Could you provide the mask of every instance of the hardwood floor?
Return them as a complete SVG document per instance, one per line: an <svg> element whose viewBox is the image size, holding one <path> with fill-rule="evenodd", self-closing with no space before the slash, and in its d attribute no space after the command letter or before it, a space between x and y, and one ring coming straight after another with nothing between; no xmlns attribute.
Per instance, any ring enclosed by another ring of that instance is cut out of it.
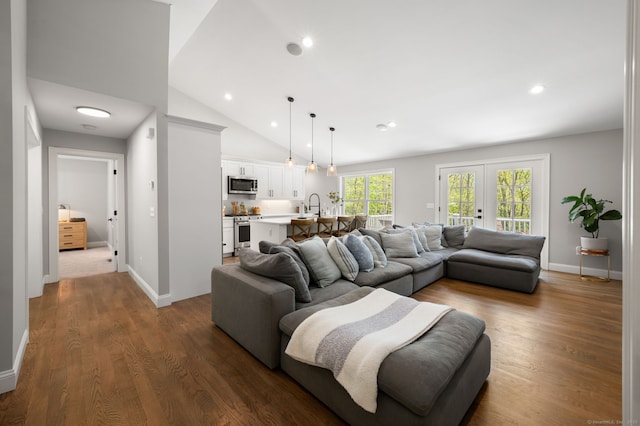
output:
<svg viewBox="0 0 640 426"><path fill-rule="evenodd" d="M339 418L279 370L271 372L210 322L210 294L173 304L158 311L126 273L114 273L46 285L43 296L30 301L30 339L16 391L0 395L0 424L50 424L54 425L105 424L193 425L206 424L343 424ZM536 293L530 295L447 279L441 280L415 294L416 299L444 303L484 318L492 344L492 369L488 382L463 422L470 425L533 424L572 425L621 420L621 283L582 282L574 275L544 272Z"/></svg>

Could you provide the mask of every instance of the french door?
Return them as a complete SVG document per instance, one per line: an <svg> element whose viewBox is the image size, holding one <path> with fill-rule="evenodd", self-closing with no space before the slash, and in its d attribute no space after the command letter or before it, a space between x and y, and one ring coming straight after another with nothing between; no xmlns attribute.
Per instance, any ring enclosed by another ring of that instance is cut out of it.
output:
<svg viewBox="0 0 640 426"><path fill-rule="evenodd" d="M467 230L474 226L516 233L548 236L549 156L545 155L539 157L516 160L498 160L484 164L454 165L450 167L443 165L437 167L439 179L439 222L449 225L465 225ZM547 245L544 247L541 260L544 268L547 263Z"/></svg>

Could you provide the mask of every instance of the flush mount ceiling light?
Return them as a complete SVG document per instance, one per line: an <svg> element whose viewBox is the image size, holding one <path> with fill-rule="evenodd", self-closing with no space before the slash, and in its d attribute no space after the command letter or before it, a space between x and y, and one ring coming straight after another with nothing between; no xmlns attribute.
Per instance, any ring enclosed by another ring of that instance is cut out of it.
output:
<svg viewBox="0 0 640 426"><path fill-rule="evenodd" d="M397 126L396 122L392 121L391 121L387 123L387 126L390 128L395 128Z"/></svg>
<svg viewBox="0 0 640 426"><path fill-rule="evenodd" d="M231 101L233 98L233 96L229 93L225 93L224 97L227 101Z"/></svg>
<svg viewBox="0 0 640 426"><path fill-rule="evenodd" d="M309 36L302 38L302 43L304 47L309 48L313 46L313 41Z"/></svg>
<svg viewBox="0 0 640 426"><path fill-rule="evenodd" d="M376 124L376 129L383 132L388 130L388 126L384 124L378 124L377 126Z"/></svg>
<svg viewBox="0 0 640 426"><path fill-rule="evenodd" d="M292 157L292 152L291 148L292 144L291 133L291 115L292 103L294 102L294 98L290 97L286 98L289 102L289 156L285 163L287 167L292 168L294 164L294 161Z"/></svg>
<svg viewBox="0 0 640 426"><path fill-rule="evenodd" d="M100 118L107 118L111 116L111 113L105 110L99 109L99 108L84 106L78 106L77 108L76 106L76 111L82 114L93 117Z"/></svg>
<svg viewBox="0 0 640 426"><path fill-rule="evenodd" d="M309 174L313 174L317 173L317 165L314 161L313 140L313 131L314 119L317 115L313 113L310 113L311 121L311 161L308 163L307 168L307 173Z"/></svg>
<svg viewBox="0 0 640 426"><path fill-rule="evenodd" d="M87 130L96 130L97 128L96 126L88 124L82 124L82 127Z"/></svg>
<svg viewBox="0 0 640 426"><path fill-rule="evenodd" d="M531 94L539 94L545 91L545 86L539 84L534 86L529 90L530 95Z"/></svg>

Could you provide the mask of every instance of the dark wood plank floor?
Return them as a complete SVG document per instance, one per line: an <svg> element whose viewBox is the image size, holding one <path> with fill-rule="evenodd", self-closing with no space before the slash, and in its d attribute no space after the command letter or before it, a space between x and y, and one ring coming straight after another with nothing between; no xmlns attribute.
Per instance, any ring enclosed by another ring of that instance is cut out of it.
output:
<svg viewBox="0 0 640 426"><path fill-rule="evenodd" d="M46 285L43 297L30 300L30 339L16 391L0 395L0 425L25 424L77 425L88 424L128 425L273 424L343 424L335 415L282 372L268 370L210 322L210 295L179 302L158 311L126 273L114 273ZM576 425L621 419L621 282L601 283L584 282L569 274L543 273L541 283L533 296L443 278L415 295L416 299L445 303L484 318L492 341L492 370L488 381L463 423L471 425L528 424Z"/></svg>

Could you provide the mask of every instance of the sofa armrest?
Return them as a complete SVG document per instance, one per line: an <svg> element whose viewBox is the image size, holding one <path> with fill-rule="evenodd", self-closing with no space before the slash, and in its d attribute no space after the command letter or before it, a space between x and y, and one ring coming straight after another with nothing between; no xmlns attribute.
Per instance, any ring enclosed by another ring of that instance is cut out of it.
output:
<svg viewBox="0 0 640 426"><path fill-rule="evenodd" d="M293 288L281 282L249 272L236 265L223 265L213 268L211 275L212 303L212 321L257 358L272 369L278 367L280 362L280 347L281 333L279 329L279 321L285 315L295 310L295 294Z"/></svg>

